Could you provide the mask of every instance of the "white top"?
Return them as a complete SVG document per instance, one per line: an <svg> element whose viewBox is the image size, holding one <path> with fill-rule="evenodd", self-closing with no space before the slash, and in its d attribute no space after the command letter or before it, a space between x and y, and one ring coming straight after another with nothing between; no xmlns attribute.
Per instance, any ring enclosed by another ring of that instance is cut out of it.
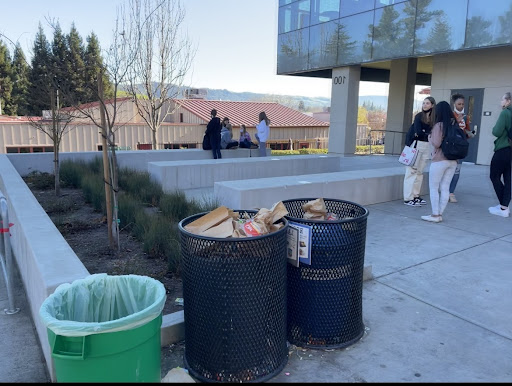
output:
<svg viewBox="0 0 512 386"><path fill-rule="evenodd" d="M270 129L265 120L261 120L261 122L257 125L256 125L258 140L260 142L266 142L269 136L269 133Z"/></svg>

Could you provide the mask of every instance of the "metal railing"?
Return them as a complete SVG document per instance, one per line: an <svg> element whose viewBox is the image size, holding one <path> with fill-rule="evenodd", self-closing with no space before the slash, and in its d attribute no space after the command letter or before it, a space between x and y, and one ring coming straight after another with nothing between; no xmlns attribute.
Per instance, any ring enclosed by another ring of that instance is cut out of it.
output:
<svg viewBox="0 0 512 386"><path fill-rule="evenodd" d="M0 261L7 291L8 303L8 308L4 309L4 312L9 315L17 313L21 309L15 308L12 285L13 275L13 266L12 251L10 241L10 233L9 229L11 225L9 222L8 209L6 198L1 191L0 194L1 231L2 235L0 238Z"/></svg>
<svg viewBox="0 0 512 386"><path fill-rule="evenodd" d="M406 132L390 130L376 130L370 129L368 135L369 138L373 138L377 136L380 138L379 145L384 145L384 149L383 154L392 155L398 155L402 152L404 145L404 141ZM372 142L370 139L369 144L369 153L372 154ZM376 135L371 133L381 133Z"/></svg>

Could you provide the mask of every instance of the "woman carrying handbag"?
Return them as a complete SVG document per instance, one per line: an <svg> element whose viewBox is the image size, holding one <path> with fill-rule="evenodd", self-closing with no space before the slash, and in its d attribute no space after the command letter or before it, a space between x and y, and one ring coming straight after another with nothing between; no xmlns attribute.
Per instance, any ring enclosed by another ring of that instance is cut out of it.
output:
<svg viewBox="0 0 512 386"><path fill-rule="evenodd" d="M410 206L419 207L428 203L420 197L420 193L423 180L423 171L429 158L430 148L428 137L432 128L434 120L436 103L434 97L427 97L423 100L422 107L422 111L415 115L413 126L414 130L413 141L417 141L416 148L418 150L415 163L410 166L406 166L403 188L404 204Z"/></svg>

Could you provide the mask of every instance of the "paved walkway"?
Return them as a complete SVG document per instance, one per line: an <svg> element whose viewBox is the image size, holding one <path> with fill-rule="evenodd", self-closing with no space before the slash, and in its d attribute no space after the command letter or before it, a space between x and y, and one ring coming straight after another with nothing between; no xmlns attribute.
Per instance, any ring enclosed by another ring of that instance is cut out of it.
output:
<svg viewBox="0 0 512 386"><path fill-rule="evenodd" d="M512 382L512 219L489 215L487 208L497 204L489 177L489 166L463 164L457 192L458 203L448 205L440 225L420 220L420 216L430 213L430 206L419 208L405 206L401 200L366 206L369 210L365 258L365 265L371 265L374 279L363 283L363 318L367 331L359 342L343 350L317 350L293 348L285 369L268 382ZM21 308L20 313L13 315L0 314L0 324L3 340L0 350L0 382L49 382L48 377L22 287L18 284L15 292L16 306ZM396 156L348 157L342 160L343 166L350 169L378 168L396 165ZM0 310L8 306L2 278L0 278Z"/></svg>

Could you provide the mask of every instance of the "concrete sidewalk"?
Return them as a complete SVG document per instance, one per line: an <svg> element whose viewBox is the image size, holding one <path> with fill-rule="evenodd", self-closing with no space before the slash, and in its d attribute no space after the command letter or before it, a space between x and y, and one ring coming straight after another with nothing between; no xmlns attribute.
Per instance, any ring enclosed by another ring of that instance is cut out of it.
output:
<svg viewBox="0 0 512 386"><path fill-rule="evenodd" d="M363 283L363 320L367 329L361 340L348 348L339 350L312 350L292 346L285 369L268 382L512 382L512 370L512 219L489 215L487 208L498 204L488 176L490 167L463 163L456 195L460 202L448 205L440 224L421 221L420 216L430 213L430 205L419 208L405 206L401 200L366 206L369 210L364 266L371 265L374 279ZM0 347L0 382L50 382L30 315L20 279L16 279L15 302L21 311L14 315L0 314L3 343ZM368 157L348 157L342 160L343 167L350 170L396 166L396 156L372 156ZM3 279L0 278L0 311L8 307Z"/></svg>

